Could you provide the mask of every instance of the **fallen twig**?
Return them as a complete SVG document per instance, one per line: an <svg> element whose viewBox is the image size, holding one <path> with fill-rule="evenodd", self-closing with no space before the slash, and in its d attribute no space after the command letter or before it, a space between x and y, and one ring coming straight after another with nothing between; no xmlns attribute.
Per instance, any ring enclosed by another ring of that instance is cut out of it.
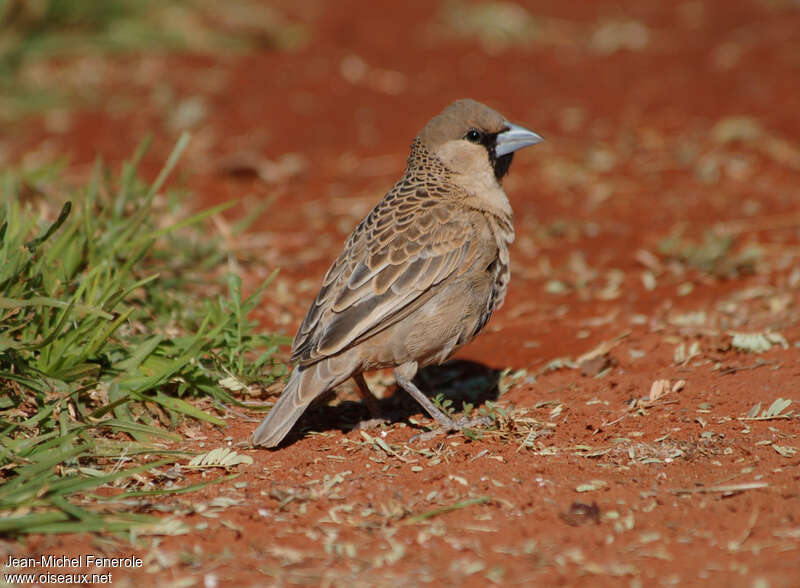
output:
<svg viewBox="0 0 800 588"><path fill-rule="evenodd" d="M770 485L766 482L751 482L747 483L714 486L708 487L687 488L670 490L668 491L674 494L686 494L709 493L729 493L764 488Z"/></svg>

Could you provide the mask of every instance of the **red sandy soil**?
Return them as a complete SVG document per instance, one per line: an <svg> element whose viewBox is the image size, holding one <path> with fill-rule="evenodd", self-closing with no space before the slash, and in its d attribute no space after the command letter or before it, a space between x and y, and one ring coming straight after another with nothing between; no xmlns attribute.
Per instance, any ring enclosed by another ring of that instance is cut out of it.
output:
<svg viewBox="0 0 800 588"><path fill-rule="evenodd" d="M145 562L138 570L112 570L114 585L344 585L359 586L463 585L800 586L800 380L798 304L800 237L800 9L790 0L675 2L525 1L533 22L532 38L509 46L451 34L440 3L298 2L286 10L312 30L309 46L295 53L257 52L236 58L131 56L112 63L104 101L85 110L20 123L15 145L22 150L68 154L78 174L100 153L113 163L124 159L145 132L157 132L148 170L162 162L182 125L179 110L201 99L204 114L188 124L195 137L180 170L201 206L243 196L241 211L266 197L275 199L250 240L240 237L241 269L252 285L277 266L282 271L258 318L292 335L348 232L401 174L410 140L430 117L455 98L474 97L543 135L547 142L517 154L505 187L514 208L518 239L512 251L513 276L507 302L448 372L431 371L423 382L464 400L476 389L479 403L494 398L504 413L498 428L473 441L459 434L406 445L428 419L382 375L377 380L393 422L364 436L350 427L367 414L348 385L331 404L311 410L288 445L276 451L252 450L245 443L260 416L237 411L224 429L188 426L186 446L201 451L227 444L255 460L234 479L182 496L155 498L142 511L170 511L191 530L188 534L139 539L139 547L88 536L28 537L11 547L17 554L62 553L138 554ZM734 248L706 266L658 250L677 231L697 243L712 228L732 236ZM774 346L764 353L748 353L733 345L734 333L772 333ZM757 402L764 411L778 398L794 400L779 419L741 420ZM519 373L498 390L491 385L505 367ZM611 23L629 23L605 45ZM657 379L670 381L662 396L650 388ZM745 252L756 243L761 253L748 262ZM190 472L182 484L203 479Z"/></svg>

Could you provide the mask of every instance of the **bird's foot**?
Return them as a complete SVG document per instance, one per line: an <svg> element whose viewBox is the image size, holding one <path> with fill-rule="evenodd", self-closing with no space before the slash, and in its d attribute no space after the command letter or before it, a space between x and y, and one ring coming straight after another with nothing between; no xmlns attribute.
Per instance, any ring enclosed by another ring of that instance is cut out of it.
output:
<svg viewBox="0 0 800 588"><path fill-rule="evenodd" d="M403 364L410 367L410 375L404 372L404 365L395 369L395 375L398 385L411 395L439 425L439 429L416 435L410 439L410 443L420 440L428 440L440 434L455 431L461 431L477 426L486 426L492 422L491 417L481 417L474 419L463 417L457 421L450 417L438 407L412 383L411 378L416 370L417 365L415 361L411 364Z"/></svg>
<svg viewBox="0 0 800 588"><path fill-rule="evenodd" d="M409 443L414 443L418 441L428 441L442 434L469 429L489 426L493 421L492 417L486 416L471 419L465 417L455 420L448 417L440 419L436 419L440 426L436 429L415 435L409 440Z"/></svg>

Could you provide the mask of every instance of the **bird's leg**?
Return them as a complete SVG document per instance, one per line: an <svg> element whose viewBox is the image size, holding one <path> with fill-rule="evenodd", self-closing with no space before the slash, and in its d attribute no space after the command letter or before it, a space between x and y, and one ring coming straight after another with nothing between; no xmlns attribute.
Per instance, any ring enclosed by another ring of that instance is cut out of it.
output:
<svg viewBox="0 0 800 588"><path fill-rule="evenodd" d="M388 422L383 417L376 398L372 393L361 372L353 374L353 378L357 385L358 391L367 407L371 417L369 420L359 422L354 429L360 430L372 428Z"/></svg>
<svg viewBox="0 0 800 588"><path fill-rule="evenodd" d="M466 416L456 421L443 412L420 390L415 386L411 380L416 371L418 365L414 362L400 366L394 371L397 384L407 392L422 405L429 415L438 422L441 428L411 437L412 442L418 440L428 440L441 433L446 433L452 431L459 431L465 428L490 424L491 420L484 417L469 420Z"/></svg>
<svg viewBox="0 0 800 588"><path fill-rule="evenodd" d="M372 418L376 419L381 417L381 412L378 406L376 397L374 396L364 378L362 373L357 373L352 376L357 385L358 390L369 411Z"/></svg>
<svg viewBox="0 0 800 588"><path fill-rule="evenodd" d="M445 431L453 431L462 429L458 423L449 417L437 407L434 404L419 388L414 385L410 378L400 372L400 367L394 371L397 384L413 397L428 413L440 426Z"/></svg>

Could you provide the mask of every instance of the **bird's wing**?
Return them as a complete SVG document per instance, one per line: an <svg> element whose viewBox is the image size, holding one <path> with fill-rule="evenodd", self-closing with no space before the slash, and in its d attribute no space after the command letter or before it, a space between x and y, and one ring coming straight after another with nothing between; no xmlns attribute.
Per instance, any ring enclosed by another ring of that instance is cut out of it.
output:
<svg viewBox="0 0 800 588"><path fill-rule="evenodd" d="M464 213L464 209L455 202L431 198L424 189L401 185L384 198L361 223L346 242L344 250L325 276L322 287L296 335L292 350L292 360L299 360L301 366L310 365L323 358L335 354L402 319L424 303L433 293L432 287L449 276L461 273L479 257L480 253L476 237L480 232L475 225L479 216Z"/></svg>

